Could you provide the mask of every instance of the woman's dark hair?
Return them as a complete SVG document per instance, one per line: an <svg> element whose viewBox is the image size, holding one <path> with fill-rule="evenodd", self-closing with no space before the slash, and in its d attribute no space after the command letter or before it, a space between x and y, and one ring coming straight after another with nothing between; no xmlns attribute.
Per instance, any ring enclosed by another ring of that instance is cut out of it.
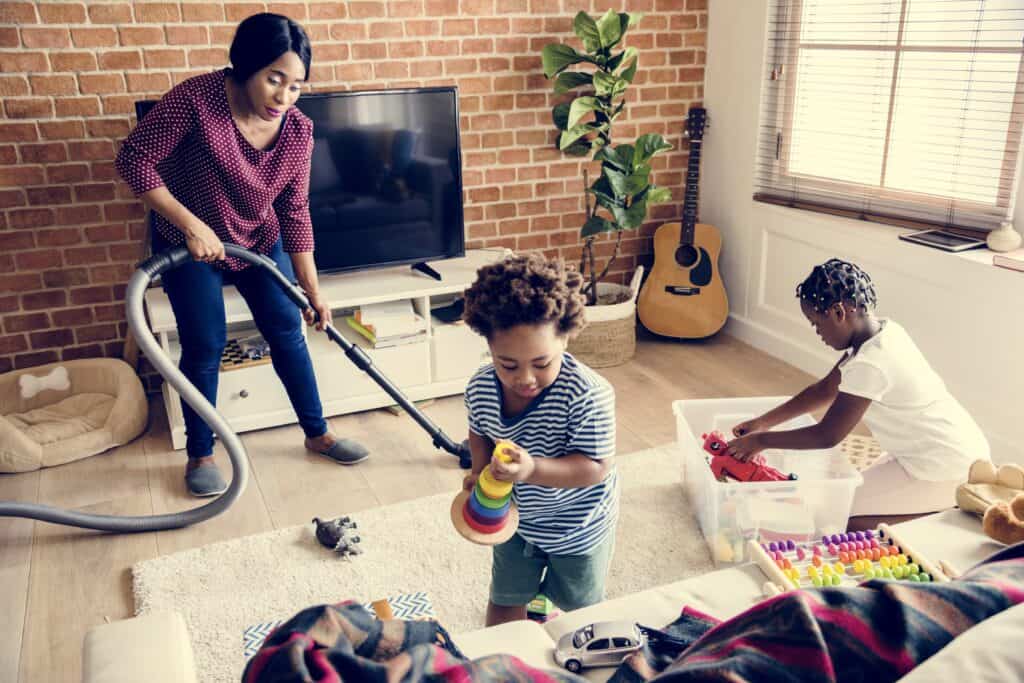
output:
<svg viewBox="0 0 1024 683"><path fill-rule="evenodd" d="M237 84L243 84L254 74L263 69L289 51L297 53L305 68L304 80L308 80L311 60L311 46L307 35L302 27L295 21L285 16L271 13L259 13L251 16L242 21L238 26L229 51L231 66L230 74Z"/></svg>
<svg viewBox="0 0 1024 683"><path fill-rule="evenodd" d="M583 328L585 324L585 300L580 291L582 279L579 273L566 269L561 261L549 260L538 254L511 256L500 262L479 268L475 283L465 291L465 305L463 319L476 332L490 339L495 331L503 331L522 324L530 325L554 322L558 335L569 335Z"/></svg>
<svg viewBox="0 0 1024 683"><path fill-rule="evenodd" d="M877 296L870 276L856 265L839 259L831 259L825 263L814 267L811 273L796 289L796 297L806 302L818 313L823 313L836 303L841 302L852 304L858 311L866 312L877 305Z"/></svg>

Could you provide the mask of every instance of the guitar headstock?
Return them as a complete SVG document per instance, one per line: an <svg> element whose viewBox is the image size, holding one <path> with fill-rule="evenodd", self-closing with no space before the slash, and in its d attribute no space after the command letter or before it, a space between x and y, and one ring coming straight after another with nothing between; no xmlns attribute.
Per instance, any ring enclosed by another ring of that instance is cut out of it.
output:
<svg viewBox="0 0 1024 683"><path fill-rule="evenodd" d="M686 137L691 140L700 141L703 137L705 128L710 126L705 108L701 107L694 107L689 110L686 125Z"/></svg>

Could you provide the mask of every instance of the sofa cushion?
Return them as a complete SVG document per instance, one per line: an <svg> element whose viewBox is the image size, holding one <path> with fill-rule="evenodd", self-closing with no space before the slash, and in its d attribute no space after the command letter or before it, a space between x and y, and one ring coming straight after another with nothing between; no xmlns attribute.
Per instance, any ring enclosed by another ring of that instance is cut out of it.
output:
<svg viewBox="0 0 1024 683"><path fill-rule="evenodd" d="M764 575L754 565L743 565L715 571L698 577L683 580L607 601L567 613L545 624L545 629L553 641L557 641L561 636L584 625L600 621L628 620L659 629L677 619L685 606L723 620L742 612L763 598Z"/></svg>
<svg viewBox="0 0 1024 683"><path fill-rule="evenodd" d="M193 654L185 622L179 613L155 612L146 615L94 627L85 635L83 659L83 683L135 683L139 681L150 683L190 683L197 680Z"/></svg>
<svg viewBox="0 0 1024 683"><path fill-rule="evenodd" d="M1024 628L1024 604L1020 604L991 617L963 633L930 658L901 679L901 683L929 683L942 680L976 683L1003 683L1014 680L1019 680L1020 672L1024 671L1024 649L1020 648L1020 638Z"/></svg>
<svg viewBox="0 0 1024 683"><path fill-rule="evenodd" d="M969 569L1005 547L984 535L981 526L981 521L978 517L956 509L952 509L900 524L895 527L903 538L917 551L935 563L946 562L961 573Z"/></svg>
<svg viewBox="0 0 1024 683"><path fill-rule="evenodd" d="M553 659L554 643L540 624L528 620L511 622L458 635L453 638L454 642L468 658L473 659L493 654L512 654L533 667L552 669L558 668Z"/></svg>

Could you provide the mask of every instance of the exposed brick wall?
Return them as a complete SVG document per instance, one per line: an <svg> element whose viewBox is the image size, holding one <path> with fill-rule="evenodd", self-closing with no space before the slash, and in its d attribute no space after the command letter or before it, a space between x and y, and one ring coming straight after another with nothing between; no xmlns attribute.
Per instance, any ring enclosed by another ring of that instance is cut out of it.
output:
<svg viewBox="0 0 1024 683"><path fill-rule="evenodd" d="M542 76L539 54L545 44L572 37L571 18L580 8L595 14L610 8L648 14L625 42L640 50L640 70L615 133L616 141L630 140L640 132L660 132L678 149L654 160L655 180L681 198L686 150L680 135L688 107L702 97L705 58L706 0L563 0L391 0L338 2L0 2L0 371L87 356L119 356L126 327L123 309L124 285L141 253L143 209L116 175L112 159L119 143L134 124L133 102L158 96L182 79L224 66L235 25L259 10L283 13L303 23L315 46L311 78L317 91L457 84L460 90L467 246L498 245L560 254L574 263L579 257L578 231L583 219L581 161L565 157L553 148L550 83ZM678 203L653 209L650 224L625 239L613 276L620 280L650 253L650 237L657 223L680 216ZM611 252L608 239L598 249L603 258Z"/></svg>

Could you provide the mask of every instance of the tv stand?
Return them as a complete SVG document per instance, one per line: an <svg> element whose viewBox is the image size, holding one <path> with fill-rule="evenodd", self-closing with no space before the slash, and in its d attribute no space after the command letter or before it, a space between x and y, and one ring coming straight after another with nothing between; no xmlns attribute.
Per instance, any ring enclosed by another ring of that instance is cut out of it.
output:
<svg viewBox="0 0 1024 683"><path fill-rule="evenodd" d="M442 281L442 275L428 264L425 262L418 262L411 265L412 270L422 273L438 281Z"/></svg>
<svg viewBox="0 0 1024 683"><path fill-rule="evenodd" d="M486 341L464 324L446 324L430 315L430 310L451 304L475 279L479 267L501 260L508 252L503 249L468 250L464 257L432 262L431 267L440 277L426 279L404 266L320 275L321 293L332 310L338 332L365 351L377 368L411 400L416 401L462 393L473 372L490 359ZM295 413L271 364L243 364L220 371L217 409L237 433L297 422ZM359 368L324 334L304 326L325 417L395 405L395 401ZM413 309L427 320L427 330L421 341L388 348L375 348L348 326L343 318L364 304L403 300L411 301ZM145 302L149 323L163 350L177 362L181 352L173 311L161 287L152 287L146 291ZM249 308L233 286L223 289L228 338L236 340L257 334ZM185 437L179 394L165 381L162 388L173 448L184 449ZM425 435L422 451L434 453Z"/></svg>

